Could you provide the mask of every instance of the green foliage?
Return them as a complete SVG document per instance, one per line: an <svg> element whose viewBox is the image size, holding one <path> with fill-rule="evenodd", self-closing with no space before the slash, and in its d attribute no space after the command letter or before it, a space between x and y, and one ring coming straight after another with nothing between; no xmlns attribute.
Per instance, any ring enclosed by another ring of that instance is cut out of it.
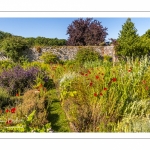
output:
<svg viewBox="0 0 150 150"><path fill-rule="evenodd" d="M135 28L134 23L130 20L132 19L128 18L122 27L122 29L119 34L119 36L117 40L117 45L115 47L117 54L121 56L127 56L131 57L132 56L134 57L139 56L144 54L142 49L140 39L137 33L137 29Z"/></svg>
<svg viewBox="0 0 150 150"><path fill-rule="evenodd" d="M12 34L6 32L0 31L0 40L4 40L3 39L8 37L12 37Z"/></svg>
<svg viewBox="0 0 150 150"><path fill-rule="evenodd" d="M17 37L12 37L10 38L6 38L2 41L1 45L1 49L5 51L6 55L11 58L14 62L18 62L21 56L22 58L23 54L23 50L24 52L28 47L26 42L23 38Z"/></svg>
<svg viewBox="0 0 150 150"><path fill-rule="evenodd" d="M52 63L56 64L54 63L59 63L59 59L58 56L50 52L47 52L43 53L41 57L40 57L42 61L43 59L44 63L48 64Z"/></svg>
<svg viewBox="0 0 150 150"><path fill-rule="evenodd" d="M92 49L93 48L83 48L79 49L77 53L75 58L76 62L81 63L79 64L83 64L87 61L96 61L100 59L100 54Z"/></svg>
<svg viewBox="0 0 150 150"><path fill-rule="evenodd" d="M0 61L0 73L3 69L7 70L12 68L16 65L13 61L9 60L2 60L4 61Z"/></svg>
<svg viewBox="0 0 150 150"><path fill-rule="evenodd" d="M34 37L29 38L25 38L25 39L27 42L29 47L40 46L62 46L66 45L66 40L65 39L61 39L53 38L55 39L51 38L47 38L38 36L39 37L33 38Z"/></svg>
<svg viewBox="0 0 150 150"><path fill-rule="evenodd" d="M10 96L9 95L7 91L1 88L0 89L0 109L2 109L7 106L9 105Z"/></svg>

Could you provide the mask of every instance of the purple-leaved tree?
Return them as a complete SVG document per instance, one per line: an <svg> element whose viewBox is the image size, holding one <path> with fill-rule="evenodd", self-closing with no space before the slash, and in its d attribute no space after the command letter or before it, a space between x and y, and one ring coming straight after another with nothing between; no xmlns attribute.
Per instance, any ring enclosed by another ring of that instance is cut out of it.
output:
<svg viewBox="0 0 150 150"><path fill-rule="evenodd" d="M86 18L85 20L82 18L78 18L80 19L75 20L69 25L67 29L67 33L69 36L68 40L67 41L67 45L75 46L79 46L94 45L98 45L103 42L104 42L106 37L109 34L106 32L107 30L106 26L105 28L100 24L102 23L96 20L93 20L93 18Z"/></svg>

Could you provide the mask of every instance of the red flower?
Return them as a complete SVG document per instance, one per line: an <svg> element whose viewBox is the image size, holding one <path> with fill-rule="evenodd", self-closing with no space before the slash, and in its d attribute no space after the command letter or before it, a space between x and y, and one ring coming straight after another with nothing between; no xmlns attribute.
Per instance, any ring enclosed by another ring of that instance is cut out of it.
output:
<svg viewBox="0 0 150 150"><path fill-rule="evenodd" d="M15 113L16 109L15 107L11 109L11 113Z"/></svg>
<svg viewBox="0 0 150 150"><path fill-rule="evenodd" d="M100 93L100 97L101 96L104 94Z"/></svg>
<svg viewBox="0 0 150 150"><path fill-rule="evenodd" d="M88 76L88 74L85 74L85 76Z"/></svg>
<svg viewBox="0 0 150 150"><path fill-rule="evenodd" d="M90 86L94 85L92 84L94 83L90 82Z"/></svg>
<svg viewBox="0 0 150 150"><path fill-rule="evenodd" d="M17 94L16 92L16 96L19 96L18 92Z"/></svg>
<svg viewBox="0 0 150 150"><path fill-rule="evenodd" d="M7 120L6 124L8 124L12 123L12 120Z"/></svg>
<svg viewBox="0 0 150 150"><path fill-rule="evenodd" d="M129 69L128 72L131 72L131 69Z"/></svg>
<svg viewBox="0 0 150 150"><path fill-rule="evenodd" d="M10 123L12 123L12 120L7 121Z"/></svg>
<svg viewBox="0 0 150 150"><path fill-rule="evenodd" d="M10 112L8 111L10 110L6 109L6 113Z"/></svg>
<svg viewBox="0 0 150 150"><path fill-rule="evenodd" d="M118 80L116 78L112 78L112 81L115 82Z"/></svg>
<svg viewBox="0 0 150 150"><path fill-rule="evenodd" d="M99 95L96 93L94 93L94 96L97 97Z"/></svg>
<svg viewBox="0 0 150 150"><path fill-rule="evenodd" d="M94 76L97 78L95 79L99 79L99 76L98 75Z"/></svg>
<svg viewBox="0 0 150 150"><path fill-rule="evenodd" d="M105 92L107 89L108 88L104 88Z"/></svg>

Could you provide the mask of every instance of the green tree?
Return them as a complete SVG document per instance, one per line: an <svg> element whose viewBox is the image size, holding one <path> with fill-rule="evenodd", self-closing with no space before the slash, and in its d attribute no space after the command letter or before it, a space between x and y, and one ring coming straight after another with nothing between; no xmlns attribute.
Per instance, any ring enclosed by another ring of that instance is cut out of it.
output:
<svg viewBox="0 0 150 150"><path fill-rule="evenodd" d="M115 49L118 55L123 56L127 56L131 57L131 56L135 57L142 54L141 43L139 35L137 34L137 30L134 25L134 24L129 17L124 24L123 26L122 24L122 30L120 31L119 36L117 40L117 45L116 43Z"/></svg>

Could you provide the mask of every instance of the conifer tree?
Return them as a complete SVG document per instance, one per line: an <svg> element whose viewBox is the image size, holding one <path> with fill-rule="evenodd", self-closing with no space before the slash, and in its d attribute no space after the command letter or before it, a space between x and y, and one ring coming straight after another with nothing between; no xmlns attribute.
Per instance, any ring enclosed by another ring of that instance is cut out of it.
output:
<svg viewBox="0 0 150 150"><path fill-rule="evenodd" d="M140 38L138 34L137 35L137 30L134 25L134 24L129 17L124 24L123 26L122 24L122 29L119 34L119 36L117 40L117 46L116 44L115 49L118 55L125 56L129 56L129 57L133 56L134 57L138 55L140 55L141 50L140 45Z"/></svg>

